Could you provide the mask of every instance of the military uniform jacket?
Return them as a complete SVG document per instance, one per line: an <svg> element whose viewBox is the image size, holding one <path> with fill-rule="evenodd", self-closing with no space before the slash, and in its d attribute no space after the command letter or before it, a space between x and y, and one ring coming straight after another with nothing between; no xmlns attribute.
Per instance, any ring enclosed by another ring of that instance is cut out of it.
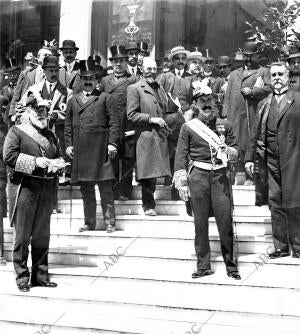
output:
<svg viewBox="0 0 300 334"><path fill-rule="evenodd" d="M71 182L76 183L82 181L88 181L97 182L106 179L112 179L113 175L107 153L107 146L110 144L117 146L119 142L119 119L118 115L110 103L110 96L106 92L101 93L95 90L92 95L87 98L83 97L82 93L74 95L68 102L65 121L65 144L66 148L70 147L74 147L74 155L72 163L72 173Z"/></svg>

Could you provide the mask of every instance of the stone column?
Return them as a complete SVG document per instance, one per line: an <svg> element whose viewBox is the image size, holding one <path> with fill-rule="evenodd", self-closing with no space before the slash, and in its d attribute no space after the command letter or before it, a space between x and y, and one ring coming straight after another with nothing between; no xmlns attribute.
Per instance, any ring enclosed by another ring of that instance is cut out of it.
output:
<svg viewBox="0 0 300 334"><path fill-rule="evenodd" d="M61 3L60 31L59 42L59 46L61 46L63 40L69 39L74 40L79 48L77 55L77 59L86 59L90 55L91 49L91 28L92 8L92 4L93 0L62 0Z"/></svg>

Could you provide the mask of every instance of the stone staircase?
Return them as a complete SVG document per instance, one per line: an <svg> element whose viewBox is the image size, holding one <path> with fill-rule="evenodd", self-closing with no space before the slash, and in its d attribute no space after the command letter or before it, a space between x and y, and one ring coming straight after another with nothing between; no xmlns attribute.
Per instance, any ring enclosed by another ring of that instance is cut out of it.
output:
<svg viewBox="0 0 300 334"><path fill-rule="evenodd" d="M239 242L236 248L242 281L235 281L227 277L220 252L219 239L214 218L210 223L210 235L214 275L195 280L190 277L195 268L194 231L192 218L186 215L184 203L171 201L169 187L157 186L156 198L158 217L143 216L140 199L140 186L135 186L134 191L134 200L123 202L116 201L117 223L118 231L112 234L105 233L99 204L97 231L78 233L78 229L83 223L83 210L78 187L62 187L59 192L59 207L62 213L52 215L49 259L51 279L59 284L56 289L34 288L28 293L20 293L15 284L12 263L0 268L0 334L23 333L116 333L177 334L278 333L300 334L300 260L290 257L270 261L266 252L272 250L270 215L267 207L254 207L254 187L234 186L234 204L235 231ZM6 258L11 261L13 233L6 221L5 236ZM72 194L72 204L69 198Z"/></svg>

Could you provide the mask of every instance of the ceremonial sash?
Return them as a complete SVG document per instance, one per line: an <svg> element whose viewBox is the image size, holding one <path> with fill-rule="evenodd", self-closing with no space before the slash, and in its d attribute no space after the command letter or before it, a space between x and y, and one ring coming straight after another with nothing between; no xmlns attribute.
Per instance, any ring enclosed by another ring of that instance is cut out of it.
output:
<svg viewBox="0 0 300 334"><path fill-rule="evenodd" d="M227 162L228 160L226 152L221 151L220 145L222 145L223 144L219 136L214 132L200 120L196 118L195 118L185 123L191 129L199 136L203 139L211 146L217 151L217 158L221 160L225 166L227 166Z"/></svg>
<svg viewBox="0 0 300 334"><path fill-rule="evenodd" d="M55 154L57 150L57 149L54 144L51 143L47 138L42 135L31 125L27 123L25 123L17 125L18 130L19 129L33 139L46 153L49 158L52 158Z"/></svg>

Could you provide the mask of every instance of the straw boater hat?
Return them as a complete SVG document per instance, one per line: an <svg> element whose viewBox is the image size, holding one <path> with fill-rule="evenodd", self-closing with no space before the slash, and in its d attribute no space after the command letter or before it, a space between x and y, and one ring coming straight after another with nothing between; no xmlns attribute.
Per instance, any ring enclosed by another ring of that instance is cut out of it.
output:
<svg viewBox="0 0 300 334"><path fill-rule="evenodd" d="M203 56L201 52L197 51L192 51L194 52L190 52L187 58L187 62L188 61L196 59L202 61L200 62L205 62L206 59Z"/></svg>
<svg viewBox="0 0 300 334"><path fill-rule="evenodd" d="M182 53L186 55L187 58L189 55L189 51L187 50L182 46L177 46L172 49L171 48L171 52L169 56L168 55L168 60L171 61L172 61L173 57L178 54L182 54Z"/></svg>

